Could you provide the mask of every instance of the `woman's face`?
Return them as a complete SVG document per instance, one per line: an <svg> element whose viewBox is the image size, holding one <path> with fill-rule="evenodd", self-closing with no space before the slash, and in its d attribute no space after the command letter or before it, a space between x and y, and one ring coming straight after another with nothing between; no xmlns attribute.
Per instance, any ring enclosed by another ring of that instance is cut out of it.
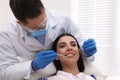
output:
<svg viewBox="0 0 120 80"><path fill-rule="evenodd" d="M58 57L58 58L63 65L63 63L67 64L73 62L71 63L75 62L76 63L78 61L79 57L79 51L77 43L75 39L71 36L66 35L62 37L61 37L58 42L57 45L57 53L64 55L63 57L61 56Z"/></svg>

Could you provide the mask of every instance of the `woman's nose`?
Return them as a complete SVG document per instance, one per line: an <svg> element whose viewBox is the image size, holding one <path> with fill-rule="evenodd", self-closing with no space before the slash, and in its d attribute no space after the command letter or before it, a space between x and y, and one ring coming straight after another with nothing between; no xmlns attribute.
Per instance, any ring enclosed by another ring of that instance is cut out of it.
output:
<svg viewBox="0 0 120 80"><path fill-rule="evenodd" d="M72 47L71 46L67 46L67 50L72 50Z"/></svg>

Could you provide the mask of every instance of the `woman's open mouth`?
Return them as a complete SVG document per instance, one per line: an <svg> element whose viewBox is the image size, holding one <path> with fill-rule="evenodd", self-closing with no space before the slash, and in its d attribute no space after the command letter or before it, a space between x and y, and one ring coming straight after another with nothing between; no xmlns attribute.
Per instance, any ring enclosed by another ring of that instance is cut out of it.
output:
<svg viewBox="0 0 120 80"><path fill-rule="evenodd" d="M74 57L76 55L72 53L68 53L66 54L65 55L65 56L70 57Z"/></svg>

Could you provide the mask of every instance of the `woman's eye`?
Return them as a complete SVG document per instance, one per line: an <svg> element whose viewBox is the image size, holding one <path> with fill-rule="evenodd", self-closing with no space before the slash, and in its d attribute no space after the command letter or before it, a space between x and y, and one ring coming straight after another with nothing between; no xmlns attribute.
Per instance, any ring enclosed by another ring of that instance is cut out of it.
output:
<svg viewBox="0 0 120 80"><path fill-rule="evenodd" d="M64 45L60 45L59 48L64 48L66 46Z"/></svg>
<svg viewBox="0 0 120 80"><path fill-rule="evenodd" d="M76 47L76 44L72 44L73 47Z"/></svg>

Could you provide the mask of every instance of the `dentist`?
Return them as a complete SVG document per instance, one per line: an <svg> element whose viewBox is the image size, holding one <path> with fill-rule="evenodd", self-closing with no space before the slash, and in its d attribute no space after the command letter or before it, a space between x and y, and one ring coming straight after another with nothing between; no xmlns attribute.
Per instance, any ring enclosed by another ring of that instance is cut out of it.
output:
<svg viewBox="0 0 120 80"><path fill-rule="evenodd" d="M51 75L55 73L56 71L56 69L52 62L58 57L54 50L50 50L53 42L58 36L64 33L69 33L76 37L80 45L83 43L84 54L84 58L88 58L94 55L96 52L97 51L95 41L92 39L87 39L89 40L83 42L83 40L80 34L80 31L76 25L72 22L70 18L63 13L59 11L52 11L45 9L44 5L42 4L41 0L9 0L10 7L13 13L16 18L16 20L10 21L12 22L5 27L3 27L0 31L0 74L1 80L36 80L40 78L41 77L46 77Z"/></svg>

